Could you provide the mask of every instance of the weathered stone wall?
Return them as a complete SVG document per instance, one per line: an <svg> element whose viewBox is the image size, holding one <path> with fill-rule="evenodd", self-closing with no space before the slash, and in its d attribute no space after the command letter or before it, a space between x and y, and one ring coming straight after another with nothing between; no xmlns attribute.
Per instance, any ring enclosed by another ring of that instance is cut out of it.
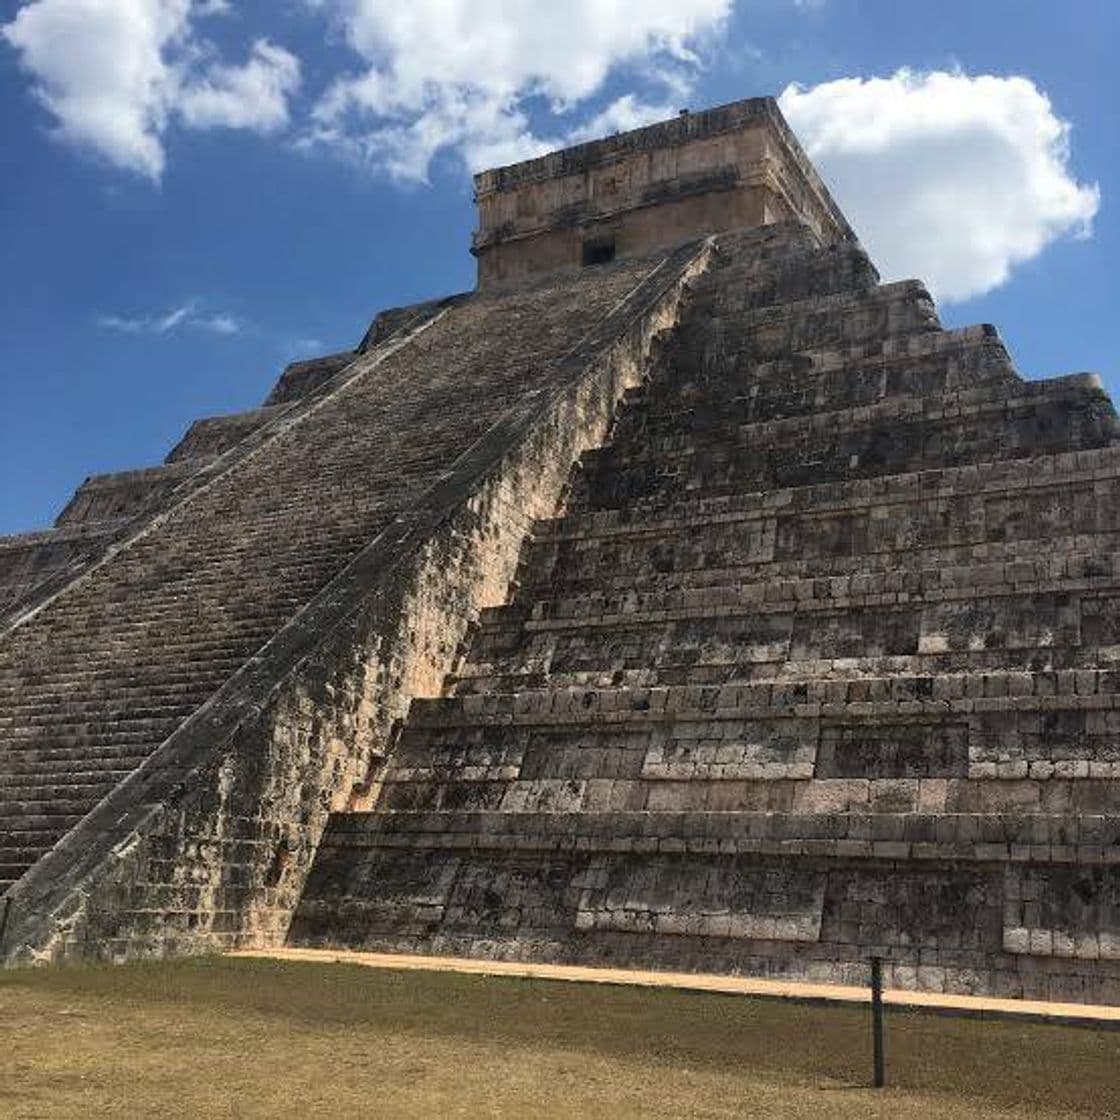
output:
<svg viewBox="0 0 1120 1120"><path fill-rule="evenodd" d="M182 461L193 461L197 463L222 455L284 411L276 406L269 406L234 414L202 418L195 421L167 456L165 462L170 465ZM318 385L304 384L304 388L309 392ZM300 399L293 391L289 400Z"/></svg>
<svg viewBox="0 0 1120 1120"><path fill-rule="evenodd" d="M312 359L290 363L285 369L264 403L266 407L288 404L302 399L330 381L332 377L344 370L356 358L356 352L345 351Z"/></svg>
<svg viewBox="0 0 1120 1120"><path fill-rule="evenodd" d="M287 434L265 445L222 487L215 486L161 526L161 550L172 549L173 533L205 533L216 559L228 567L230 543L212 538L231 517L210 507L214 502L239 503L238 554L254 556L253 598L285 592L282 578L258 569L279 546L271 518L260 522L256 554L245 548L270 491L301 476L308 493L290 495L285 533L348 509L336 491L328 501L321 491L334 455L340 462L336 485L377 494L377 470L398 489L366 545L206 702L171 730L162 744L9 891L3 949L9 961L55 959L74 954L115 956L275 943L282 938L326 816L355 795L376 796L382 761L412 696L437 695L467 627L482 606L503 601L529 523L552 512L579 452L602 441L623 391L641 381L655 336L672 324L685 278L703 265L705 250L696 245L667 258L632 262L502 297L465 301L378 363L377 347L370 351L366 385L360 373ZM410 481L404 452L427 457L429 474ZM394 386L421 427L409 429L387 393ZM229 611L231 582L214 589L223 610ZM379 455L357 472L355 454ZM308 478L309 453L320 474Z"/></svg>
<svg viewBox="0 0 1120 1120"><path fill-rule="evenodd" d="M502 842L481 841L452 818L453 840L375 836L362 816L334 818L314 872L313 887L332 877L331 891L320 889L301 906L292 934L296 943L519 960L536 960L758 976L865 985L871 954L887 958L886 981L896 988L1079 1002L1120 1002L1116 868L1065 866L1044 870L989 859L972 862L959 845L915 861L898 841L878 841L904 858L864 858L858 853L869 841L767 835L762 814L747 840L741 819L721 817L722 830L695 831L678 819L634 837L631 821L613 820L614 833L574 834L567 819L549 813L535 846L494 824Z"/></svg>
<svg viewBox="0 0 1120 1120"><path fill-rule="evenodd" d="M1079 1001L1120 1002L1120 749L1119 594L1120 424L1097 379L1084 375L1024 383L991 328L942 331L927 292L916 282L880 286L868 259L853 245L821 249L803 228L776 228L717 239L716 264L700 281L648 384L629 395L608 445L584 454L563 516L536 525L508 605L486 612L445 697L415 703L372 812L333 815L290 934L292 943L734 972L864 983L870 955L883 955L895 986Z"/></svg>
<svg viewBox="0 0 1120 1120"><path fill-rule="evenodd" d="M806 224L822 242L854 241L854 236L771 99L758 98L692 114L499 169L483 172L474 178L480 219L472 248L479 260L479 287L520 282L527 277L580 267L585 242L609 239L618 257L645 253L719 231L750 228L795 218Z"/></svg>
<svg viewBox="0 0 1120 1120"><path fill-rule="evenodd" d="M56 520L56 526L74 525L80 523L133 518L153 510L164 503L167 497L198 468L187 460L156 467L92 476L82 484Z"/></svg>

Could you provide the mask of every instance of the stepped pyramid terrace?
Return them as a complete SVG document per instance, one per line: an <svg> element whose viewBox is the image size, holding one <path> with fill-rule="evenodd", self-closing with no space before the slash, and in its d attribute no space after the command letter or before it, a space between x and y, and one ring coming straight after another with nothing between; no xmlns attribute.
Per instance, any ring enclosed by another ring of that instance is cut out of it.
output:
<svg viewBox="0 0 1120 1120"><path fill-rule="evenodd" d="M7 963L180 954L286 944L865 983L873 955L897 988L1120 1004L1120 423L1094 375L1023 380L993 326L946 330L920 280L884 283L770 98L694 113L477 176L477 290L379 314L355 350L288 367L259 410L196 421L160 466L86 480L51 529L0 541L0 956Z"/></svg>

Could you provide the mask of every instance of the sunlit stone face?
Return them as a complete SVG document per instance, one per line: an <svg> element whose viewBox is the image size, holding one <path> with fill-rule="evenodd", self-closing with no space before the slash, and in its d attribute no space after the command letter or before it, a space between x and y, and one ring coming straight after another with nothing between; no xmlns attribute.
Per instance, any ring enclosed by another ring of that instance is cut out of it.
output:
<svg viewBox="0 0 1120 1120"><path fill-rule="evenodd" d="M750 228L792 218L805 222L826 244L853 239L850 231L771 100L762 97L679 118L475 176L480 221L472 249L479 260L479 287L515 282L531 276L604 263L616 257L639 255L719 231Z"/></svg>

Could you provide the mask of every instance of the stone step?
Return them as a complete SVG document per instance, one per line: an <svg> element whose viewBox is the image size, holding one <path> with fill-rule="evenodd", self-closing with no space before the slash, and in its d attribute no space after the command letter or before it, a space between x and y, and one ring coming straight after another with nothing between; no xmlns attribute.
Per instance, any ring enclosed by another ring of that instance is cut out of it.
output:
<svg viewBox="0 0 1120 1120"><path fill-rule="evenodd" d="M86 713L68 717L63 709L59 711L56 718L17 726L6 734L7 741L18 749L21 743L33 743L42 742L46 745L73 745L76 741L103 742L107 744L144 741L162 741L192 708L185 711L172 710L165 714L154 716L113 714L95 718Z"/></svg>
<svg viewBox="0 0 1120 1120"><path fill-rule="evenodd" d="M55 829L27 829L15 828L5 832L0 847L1 858L14 862L17 858L21 859L29 853L41 851L53 844Z"/></svg>
<svg viewBox="0 0 1120 1120"><path fill-rule="evenodd" d="M783 409L796 416L811 408L824 410L871 405L894 397L961 392L1000 386L1022 388L1049 382L1027 382L1018 376L994 327L982 326L926 332L872 345L849 346L836 350L813 350L763 361L742 355L738 358L710 357L671 342L664 348L653 374L641 387L625 394L614 439L646 426L653 430L678 420L681 413L689 409L715 415L751 409L741 420L758 422L781 418ZM1068 375L1093 387L1097 379L1091 373Z"/></svg>
<svg viewBox="0 0 1120 1120"><path fill-rule="evenodd" d="M152 745L150 741L132 745L97 745L78 747L65 747L37 744L3 750L4 773L11 776L12 782L64 779L73 774L110 772L121 774L129 773L151 753Z"/></svg>
<svg viewBox="0 0 1120 1120"><path fill-rule="evenodd" d="M1103 698L1049 696L1033 704L1025 697L967 697L940 695L960 690L960 679L936 678L921 698L900 704L878 699L768 707L723 708L716 713L673 705L673 689L630 690L629 696L644 696L648 708L609 711L598 718L579 718L583 710L525 712L525 694L514 697L515 714L502 720L447 710L423 713L406 726L383 781L445 782L450 795L470 797L477 782L546 781L542 796L566 797L564 783L580 779L668 782L781 782L835 779L866 781L931 781L960 780L1022 782L1012 790L1017 804L1055 806L1061 781L1088 782L1120 779L1120 754L1115 735L1120 720ZM835 681L837 695L873 697L884 682ZM755 786L727 786L727 797L746 796ZM943 785L928 785L926 795L940 791L939 811L947 811ZM688 796L680 785L659 787L665 796ZM917 796L917 786L910 785L906 797ZM1119 787L1110 786L1103 792L1111 798ZM611 791L600 785L594 795Z"/></svg>
<svg viewBox="0 0 1120 1120"><path fill-rule="evenodd" d="M41 851L46 851L63 835L77 824L93 807L96 801L88 803L84 802L60 802L58 806L44 805L37 811L7 813L8 806L0 806L0 836L9 835L9 830L32 831L40 831L52 834L53 838L42 846Z"/></svg>
<svg viewBox="0 0 1120 1120"><path fill-rule="evenodd" d="M110 688L120 699L132 702L172 702L184 695L194 696L200 691L213 691L260 646L255 642L222 652L222 657L203 657L181 663L172 659L149 658L141 665L130 666L122 659L116 664L105 662L84 672L76 671L47 682L39 674L22 676L13 673L0 681L0 691L12 708L31 708L44 704L81 702L86 695ZM168 671L165 676L159 672L165 667ZM26 697L20 693L26 687Z"/></svg>
<svg viewBox="0 0 1120 1120"><path fill-rule="evenodd" d="M227 630L216 627L185 625L180 633L150 634L144 627L132 632L124 628L107 634L97 654L89 659L90 668L96 669L105 665L121 663L121 654L132 655L135 662L141 660L136 646L151 642L149 649L163 660L176 661L190 657L195 664L203 663L212 657L227 657L244 656L246 650L253 651L283 624L286 618L273 624L244 626ZM73 653L81 644L80 636L60 635L56 642L42 641L42 653L53 651L64 657ZM20 675L13 679L26 679L39 667L35 665L19 666ZM6 659L5 671L12 667L12 660ZM153 657L142 658L145 663L152 664Z"/></svg>
<svg viewBox="0 0 1120 1120"><path fill-rule="evenodd" d="M110 630L139 632L151 627L159 637L161 627L178 616L185 624L196 629L253 625L285 617L303 605L311 590L295 586L298 595L263 610L254 610L251 604L243 604L236 613L226 614L212 607L207 597L212 591L231 590L228 580L221 580L206 590L205 597L199 588L182 589L170 586L158 597L147 601L134 612L130 611L127 596L122 588L100 598L90 595L82 600L81 604L68 602L43 625L51 634L61 638L86 636L97 632L97 623ZM251 582L244 588L252 593L262 589Z"/></svg>
<svg viewBox="0 0 1120 1120"><path fill-rule="evenodd" d="M147 663L147 673L128 674L122 683L119 671L83 674L69 674L52 682L55 688L51 691L41 691L24 705L20 705L18 687L5 691L0 685L0 694L8 695L10 705L3 709L5 714L18 706L23 710L33 711L54 705L75 702L75 685L96 683L109 683L118 702L175 702L183 698L194 698L201 692L207 694L217 689L244 661L240 658L227 658L220 662L206 661L162 674L157 671L163 667ZM0 727L5 716L0 715Z"/></svg>
<svg viewBox="0 0 1120 1120"><path fill-rule="evenodd" d="M515 602L482 610L479 621L479 634L508 634L512 627L528 631L626 624L646 624L696 618L728 617L914 603L924 605L977 599L992 600L1024 595L1089 595L1094 600L1120 581L1120 550L1077 556L1036 555L1017 560L934 567L888 569L830 577L777 578L688 587L643 583L624 589L599 588L583 593L532 594L521 588Z"/></svg>
<svg viewBox="0 0 1120 1120"><path fill-rule="evenodd" d="M830 576L894 567L1002 559L1010 561L1038 554L1037 541L1052 539L1081 553L1109 549L1120 522L1120 485L1114 448L1085 453L1080 470L1071 455L1032 460L1028 471L1019 464L987 464L970 469L731 496L719 499L687 498L664 506L577 514L539 525L523 555L516 579L524 590L538 586L579 587L624 576L628 586L637 579L694 578L699 571L746 573L746 578L761 579L808 573Z"/></svg>
<svg viewBox="0 0 1120 1120"><path fill-rule="evenodd" d="M61 611L36 637L36 644L42 649L90 644L90 638L100 633L104 636L106 646L141 639L172 649L196 644L217 648L227 641L237 641L254 636L261 631L276 629L292 617L306 600L279 609L275 614L246 614L236 617L182 610L177 619L174 603L149 616L130 619L113 617L119 611L127 611L127 603L107 603L81 613L82 623L77 622L78 612L71 616ZM104 650L99 646L95 652L104 658ZM180 624L177 630L173 627L176 620ZM99 629L97 621L104 623Z"/></svg>
<svg viewBox="0 0 1120 1120"><path fill-rule="evenodd" d="M754 448L780 441L797 442L835 430L852 431L888 423L930 422L992 413L1014 416L1028 407L1076 408L1093 406L1107 416L1115 413L1095 374L1074 374L1031 382L1009 380L961 389L896 394L870 404L843 404L833 409L817 406L807 415L745 422L738 412L738 405L750 402L748 397L723 398L712 402L702 411L672 407L661 414L648 407L603 448L583 453L583 462L593 464L602 461L628 462L623 456L641 450L651 459L678 455L691 448L698 451L725 444ZM658 432L650 426L654 420L664 431Z"/></svg>
<svg viewBox="0 0 1120 1120"><path fill-rule="evenodd" d="M231 642L216 640L191 644L187 634L182 642L156 645L144 650L140 642L142 634L131 645L124 636L109 642L85 665L67 659L77 654L60 648L55 651L67 669L57 673L52 672L50 664L40 660L31 664L9 661L0 668L0 692L13 702L32 701L31 689L38 695L74 695L78 688L110 683L132 690L138 696L147 695L151 687L162 687L169 691L199 683L207 684L228 674L259 648L275 631L270 629L262 633L244 632Z"/></svg>
<svg viewBox="0 0 1120 1120"><path fill-rule="evenodd" d="M388 776L382 784L378 807L383 813L494 811L517 815L571 813L755 812L807 817L819 814L873 812L959 814L966 813L1034 815L1060 813L1070 820L1084 814L1115 814L1120 807L1120 767L1114 763L1097 764L1104 777L1072 777L1052 767L1045 777L1030 775L1022 779L989 779L915 773L911 777L845 778L810 776L799 777L788 767L768 774L762 765L751 771L729 764L689 763L684 749L677 752L687 760L662 769L633 758L634 773L605 774L589 765L601 751L587 750L590 759L576 758L571 763L544 776L472 776L482 768L464 767L448 776L447 764L428 769L404 767ZM1076 764L1071 762L1064 769L1072 772Z"/></svg>
<svg viewBox="0 0 1120 1120"><path fill-rule="evenodd" d="M244 641L237 647L232 648L222 642L215 645L192 644L175 651L177 656L168 663L150 658L126 663L118 654L112 660L90 661L89 665L70 662L60 666L54 673L49 665L5 665L0 670L0 688L28 685L45 690L53 685L56 690L66 692L79 683L91 685L101 682L111 682L140 690L156 685L165 685L170 688L231 672L244 662ZM127 676L127 683L119 681L122 675Z"/></svg>
<svg viewBox="0 0 1120 1120"><path fill-rule="evenodd" d="M1010 364L1001 343L974 344L968 351L947 351L921 364L910 358L865 364L819 374L802 361L800 370L783 368L764 378L758 365L700 375L675 367L643 388L642 395L625 401L612 443L616 447L641 446L690 434L708 441L730 441L748 425L789 424L814 414L883 415L911 412L914 400L930 403L926 413L981 406L1001 400L1033 399L1042 404L1100 391L1098 380L1093 374L1071 374L1039 381L1023 381L1010 372Z"/></svg>
<svg viewBox="0 0 1120 1120"><path fill-rule="evenodd" d="M14 671L0 681L0 694L5 695L12 706L26 707L42 703L65 702L79 699L81 691L110 686L118 697L138 702L196 694L199 690L214 689L244 662L246 654L244 645L241 649L223 650L221 657L205 656L181 662L148 658L142 665L103 663L99 666L55 676L48 683L36 674L21 675ZM20 696L23 686L33 686L35 691L25 699ZM258 647L255 643L247 647L251 653Z"/></svg>
<svg viewBox="0 0 1120 1120"><path fill-rule="evenodd" d="M849 680L973 675L996 672L1050 672L1094 670L1117 662L1115 648L1049 647L1008 650L1002 649L891 656L814 659L751 660L751 653L727 659L665 655L656 666L638 656L631 661L606 662L605 658L588 658L588 662L524 659L515 666L471 660L446 679L444 687L446 695L512 694L552 687L567 689L644 689L664 687Z"/></svg>
<svg viewBox="0 0 1120 1120"><path fill-rule="evenodd" d="M1120 841L1120 821L1108 814L1045 814L834 813L708 812L704 811L511 813L496 811L396 811L389 813L334 814L324 844L330 848L352 846L356 849L421 848L430 852L485 848L508 852L540 850L629 853L635 855L768 854L777 856L899 860L964 860L1001 863L1020 862L1071 863L1094 852L1101 858Z"/></svg>
<svg viewBox="0 0 1120 1120"><path fill-rule="evenodd" d="M723 379L736 380L750 374L763 384L776 389L781 378L804 375L854 377L863 369L876 368L899 380L899 387L924 385L921 374L931 364L941 372L944 362L959 375L944 388L964 388L976 384L975 377L984 364L974 364L981 355L988 355L993 347L1000 353L1001 380L1023 381L1013 369L996 327L990 324L975 324L958 328L944 328L855 343L825 344L766 359L721 353L701 363L694 363L695 349L678 340L682 337L675 333L667 338L662 354L669 356L668 368L675 371L679 361L688 363L688 377L682 378L660 374L650 380L660 391L672 393L677 385L712 383L713 388ZM915 370L919 380L913 381L906 369Z"/></svg>
<svg viewBox="0 0 1120 1120"><path fill-rule="evenodd" d="M131 773L139 759L126 766L117 765L103 768L98 768L92 764L94 760L87 757L81 760L84 766L77 769L57 762L52 766L39 763L26 763L22 765L5 760L5 784L0 790L0 800L11 800L23 795L19 791L36 790L77 790L102 786L107 783L114 786Z"/></svg>
<svg viewBox="0 0 1120 1120"><path fill-rule="evenodd" d="M1032 492L1104 483L1103 492L1111 496L1108 486L1120 478L1120 445L1111 445L1034 457L1027 473L1021 462L998 460L961 466L901 472L873 477L717 495L693 495L668 501L637 501L625 510L575 510L565 516L536 524L535 540L567 540L614 534L670 531L686 520L691 526L748 518L766 518L811 513L817 516L900 504L985 496L1023 495Z"/></svg>
<svg viewBox="0 0 1120 1120"><path fill-rule="evenodd" d="M628 689L563 688L528 690L514 694L495 694L415 699L409 711L409 725L417 727L459 727L529 725L582 727L595 724L642 725L689 719L715 722L747 719L838 718L890 720L905 716L943 718L987 713L1110 712L1120 707L1120 667L1046 671L1013 670L978 673L792 681L782 680Z"/></svg>
<svg viewBox="0 0 1120 1120"><path fill-rule="evenodd" d="M816 414L866 409L884 410L895 401L963 395L961 390L950 384L950 362L941 358L939 370L931 369L919 379L910 360L898 370L913 376L909 384L890 376L891 371L882 366L864 366L837 374L807 373L799 377L781 376L780 387L769 387L752 368L736 378L727 370L718 375L725 383L722 395L717 395L713 386L676 369L671 373L672 381L651 400L635 399L624 403L613 442L616 448L642 447L648 441L670 440L691 434L708 441L727 443L746 425L787 423ZM998 347L977 348L974 364L980 370L975 378L968 377L969 394L976 396L981 385L994 396L1000 391L1013 395L1016 387L1042 385L1079 380L1089 380L1093 375L1072 374L1045 382L1014 381L999 372Z"/></svg>
<svg viewBox="0 0 1120 1120"><path fill-rule="evenodd" d="M25 826L16 821L11 827L6 827L0 838L0 842L11 859L16 851L23 853L48 850L57 840L57 828L54 823L44 826Z"/></svg>
<svg viewBox="0 0 1120 1120"><path fill-rule="evenodd" d="M157 731L178 722L204 700L208 694L203 694L197 702L157 707L111 707L95 703L61 705L35 712L18 711L16 723L5 735L15 745L23 739L33 740L50 737L53 731L64 735L68 729L78 729L94 734L104 731L130 730Z"/></svg>
<svg viewBox="0 0 1120 1120"><path fill-rule="evenodd" d="M715 267L695 280L690 295L689 307L691 316L704 316L712 313L740 315L744 312L841 293L859 295L873 293L878 285L878 273L863 250L853 245L838 245L821 249L816 247L785 252L781 255L762 253L735 262Z"/></svg>
<svg viewBox="0 0 1120 1120"><path fill-rule="evenodd" d="M521 569L520 594L529 602L552 596L595 592L619 594L640 583L653 589L685 590L804 579L849 580L854 587L868 586L879 575L901 572L921 573L940 563L951 572L978 566L990 573L1020 571L1051 539L1045 529L1064 512L1062 504L1042 500L1021 503L1037 520L1001 520L999 509L954 510L939 509L936 501L918 509L898 509L896 518L837 518L820 526L821 536L812 537L813 525L793 519L783 522L747 522L646 533L633 532L628 538L595 538L555 547L548 543L530 546L526 558L543 563ZM1098 571L1097 558L1117 549L1120 520L1106 508L1098 513L1118 523L1066 538L1075 551L1068 558L1054 549L1051 572L1057 578L1092 579ZM1065 506L1074 521L1079 509ZM823 557L816 550L831 549Z"/></svg>
<svg viewBox="0 0 1120 1120"><path fill-rule="evenodd" d="M973 545L915 547L907 551L867 553L807 560L794 558L724 566L720 554L696 556L697 567L665 565L666 554L660 555L661 567L654 568L654 554L632 553L638 562L630 572L618 565L589 573L592 561L600 562L609 551L597 548L587 563L568 569L535 570L524 563L519 573L530 582L515 584L518 604L533 604L562 597L603 596L623 602L633 593L640 570L640 585L648 595L692 592L756 585L845 581L854 589L865 589L881 578L923 579L928 571L946 571L946 580L954 579L954 573L971 572L977 580L989 580L991 585L1022 586L1034 576L1039 580L1093 582L1111 577L1112 557L1120 548L1120 534L1115 532L1072 537L1045 538L1051 546L1044 550L1031 540L995 541ZM512 609L523 613L528 607L518 605Z"/></svg>
<svg viewBox="0 0 1120 1120"><path fill-rule="evenodd" d="M917 281L909 280L880 286L872 291L817 296L753 310L723 320L720 331L713 330L707 317L686 318L675 333L674 344L681 349L691 350L705 361L734 359L749 355L760 361L791 353L873 344L914 334L940 330L940 323L927 290Z"/></svg>
<svg viewBox="0 0 1120 1120"><path fill-rule="evenodd" d="M833 480L844 482L859 478L917 472L943 464L955 466L1024 459L1106 446L1116 441L1120 425L1102 393L1076 388L1059 392L1044 408L1031 396L956 409L930 398L921 400L922 410L893 409L904 397L879 405L742 427L724 443L718 433L699 432L605 447L584 457L583 483L575 489L575 502L591 509L627 508L661 494L699 493L708 497L766 488L793 488Z"/></svg>
<svg viewBox="0 0 1120 1120"><path fill-rule="evenodd" d="M13 739L5 743L5 756L22 756L22 752L33 749L37 752L49 750L67 751L92 747L118 748L155 749L171 732L165 727L143 728L111 724L106 728L94 730L86 723L62 730L52 727L49 734ZM170 721L173 729L177 721Z"/></svg>
<svg viewBox="0 0 1120 1120"><path fill-rule="evenodd" d="M140 720L143 724L159 725L171 721L176 722L200 706L213 694L213 690L208 690L160 705L129 706L123 701L114 701L115 705L87 700L45 704L32 708L15 710L0 723L0 740L15 743L21 738L49 738L52 729L64 734L66 728L75 727L88 728L108 726L114 728L135 727Z"/></svg>
<svg viewBox="0 0 1120 1120"><path fill-rule="evenodd" d="M99 786L82 789L71 787L59 789L57 793L43 788L41 797L29 795L21 799L0 795L0 831L13 822L29 825L35 821L63 819L71 823L83 816L113 788L113 784L106 783Z"/></svg>
<svg viewBox="0 0 1120 1120"><path fill-rule="evenodd" d="M872 664L892 658L911 672L937 670L939 657L957 655L961 667L997 666L1000 658L1027 659L1028 665L1063 657L1067 651L1120 648L1120 597L1111 557L1102 559L1097 576L1086 579L1030 579L1036 572L1028 562L1011 571L1020 581L999 582L1010 566L992 565L953 570L893 571L872 575L645 593L637 592L534 601L523 593L516 605L485 611L459 680L543 672L560 681L573 674L647 669L652 675L669 668L719 667L739 668L787 665L785 672L859 659Z"/></svg>
<svg viewBox="0 0 1120 1120"><path fill-rule="evenodd" d="M5 707L0 729L36 729L48 727L57 721L73 723L95 718L112 722L118 719L133 717L146 720L161 720L171 717L187 708L196 707L214 692L214 688L201 688L196 691L175 696L138 700L130 703L107 696L87 695L76 692L71 695L47 694Z"/></svg>

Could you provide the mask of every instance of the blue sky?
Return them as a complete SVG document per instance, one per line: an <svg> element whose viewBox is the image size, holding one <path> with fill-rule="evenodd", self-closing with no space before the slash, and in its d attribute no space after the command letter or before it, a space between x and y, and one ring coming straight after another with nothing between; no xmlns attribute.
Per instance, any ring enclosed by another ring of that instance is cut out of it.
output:
<svg viewBox="0 0 1120 1120"><path fill-rule="evenodd" d="M560 10L513 0L420 0L393 12L378 0L37 0L1 3L0 236L5 266L0 273L0 533L46 526L86 474L157 464L193 418L258 405L287 361L354 345L375 310L473 286L471 167L499 162L673 112L801 86L783 102L885 272L933 279L947 324L995 321L1028 377L1096 369L1114 392L1120 389L1115 273L1120 262L1120 135L1115 45L1120 39L1120 6L1112 0L906 4L881 0L574 0Z"/></svg>

